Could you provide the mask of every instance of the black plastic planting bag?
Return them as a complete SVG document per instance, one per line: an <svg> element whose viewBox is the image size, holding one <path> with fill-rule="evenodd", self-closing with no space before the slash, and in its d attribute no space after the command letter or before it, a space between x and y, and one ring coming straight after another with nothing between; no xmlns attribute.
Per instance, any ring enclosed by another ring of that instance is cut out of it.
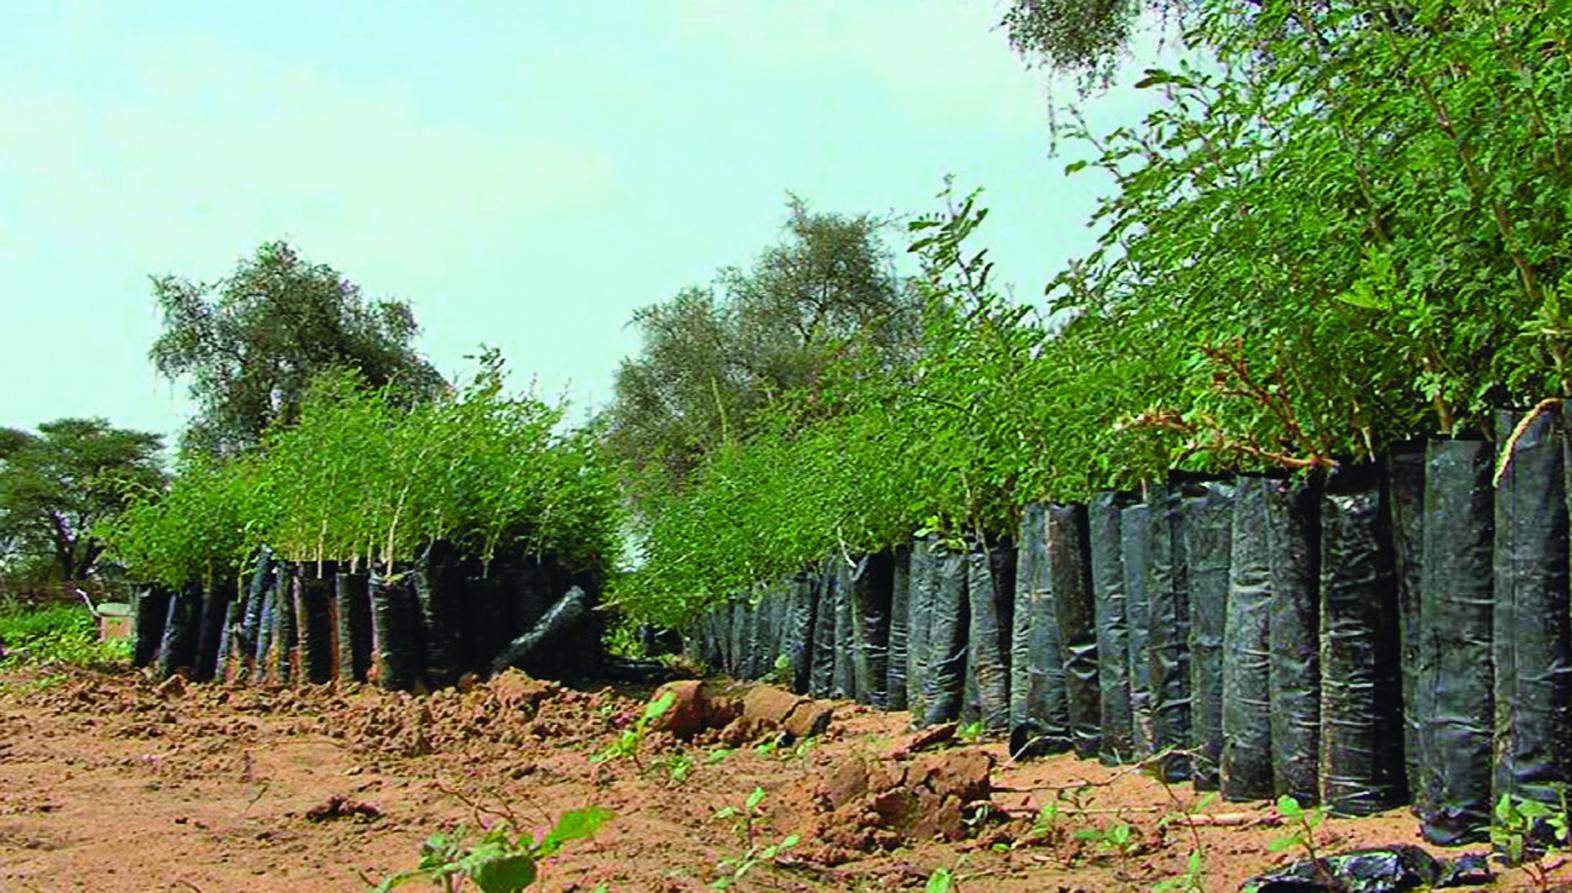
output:
<svg viewBox="0 0 1572 893"><path fill-rule="evenodd" d="M729 672L734 678L751 678L752 615L746 594L733 594L731 603L733 656Z"/></svg>
<svg viewBox="0 0 1572 893"><path fill-rule="evenodd" d="M431 688L444 687L455 683L460 673L460 658L463 603L462 573L456 551L450 541L438 539L430 543L413 565L410 574L419 609L424 678Z"/></svg>
<svg viewBox="0 0 1572 893"><path fill-rule="evenodd" d="M815 612L815 590L813 577L805 571L794 576L791 582L791 604L785 623L782 650L791 663L793 672L792 687L798 693L805 694L809 691L810 675L812 660L812 641Z"/></svg>
<svg viewBox="0 0 1572 893"><path fill-rule="evenodd" d="M841 559L832 559L833 570L832 595L835 647L831 693L831 697L851 699L857 697L854 653L855 648L854 619L852 605L853 566Z"/></svg>
<svg viewBox="0 0 1572 893"><path fill-rule="evenodd" d="M929 683L931 652L929 645L931 624L938 580L938 559L934 552L934 544L931 538L914 539L911 550L910 583L910 602L908 623L907 708L916 724L920 724L926 717L926 694Z"/></svg>
<svg viewBox="0 0 1572 893"><path fill-rule="evenodd" d="M1222 746L1222 648L1226 623L1234 489L1233 482L1209 481L1186 485L1184 503L1184 528L1190 612L1189 634L1192 708L1191 716L1194 751L1191 780L1197 790L1216 790L1219 785L1219 768Z"/></svg>
<svg viewBox="0 0 1572 893"><path fill-rule="evenodd" d="M419 611L411 580L407 574L387 576L373 572L369 580L375 651L379 685L386 690L410 691L416 687L420 668Z"/></svg>
<svg viewBox="0 0 1572 893"><path fill-rule="evenodd" d="M320 569L314 563L302 566L295 580L295 601L301 660L301 671L307 681L313 684L323 684L331 680L333 673L333 623L331 614L333 581L336 569L330 565Z"/></svg>
<svg viewBox="0 0 1572 893"><path fill-rule="evenodd" d="M1237 480L1230 543L1229 584L1222 664L1222 744L1219 786L1224 797L1231 800L1267 799L1274 795L1271 744L1270 625L1273 600L1269 535L1268 491L1273 484L1263 477L1245 476Z"/></svg>
<svg viewBox="0 0 1572 893"><path fill-rule="evenodd" d="M1088 520L1090 551L1090 575L1094 599L1102 735L1099 754L1103 762L1112 765L1130 760L1134 756L1133 713L1131 697L1126 579L1123 559L1122 514L1126 497L1107 491L1095 494L1088 505Z"/></svg>
<svg viewBox="0 0 1572 893"><path fill-rule="evenodd" d="M931 605L927 644L928 658L923 688L924 723L930 725L956 720L961 714L968 651L969 619L966 588L966 554L935 548L935 583Z"/></svg>
<svg viewBox="0 0 1572 893"><path fill-rule="evenodd" d="M338 664L338 676L341 681L366 681L371 661L371 611L368 576L357 573L338 573L335 580Z"/></svg>
<svg viewBox="0 0 1572 893"><path fill-rule="evenodd" d="M1149 648L1150 644L1149 601L1146 588L1150 558L1149 553L1151 508L1146 503L1137 503L1121 510L1121 563L1124 571L1127 638L1127 663L1129 676L1131 715L1131 744L1137 757L1144 757L1152 754L1152 698Z"/></svg>
<svg viewBox="0 0 1572 893"><path fill-rule="evenodd" d="M833 561L827 561L815 568L813 586L816 609L813 628L810 685L810 694L817 699L830 697L835 679L835 633L836 621L835 598L835 569Z"/></svg>
<svg viewBox="0 0 1572 893"><path fill-rule="evenodd" d="M157 668L160 678L166 678L180 670L190 671L194 665L196 656L203 598L199 587L189 586L169 600L163 634L159 647Z"/></svg>
<svg viewBox="0 0 1572 893"><path fill-rule="evenodd" d="M996 543L976 548L967 555L969 619L969 647L978 700L979 720L990 731L1008 732L1010 726L1009 631L1008 621L1013 608L1006 600L1013 595L1013 580L1000 580L998 572L1014 552L1009 543Z"/></svg>
<svg viewBox="0 0 1572 893"><path fill-rule="evenodd" d="M1099 753L1101 734L1101 693L1098 678L1099 665L1095 606L1090 573L1091 561L1086 506L1078 505L1052 505L1047 509L1046 532L1052 599L1059 633L1069 716L1075 752L1083 758L1093 758Z"/></svg>
<svg viewBox="0 0 1572 893"><path fill-rule="evenodd" d="M511 641L493 663L492 669L495 674L509 667L517 667L532 675L543 678L560 678L579 675L585 667L584 658L572 654L580 635L592 623L593 601L583 588L575 585L545 613L527 632Z"/></svg>
<svg viewBox="0 0 1572 893"><path fill-rule="evenodd" d="M1012 647L1011 730L1009 747L1012 757L1023 758L1066 752L1073 747L1061 644L1052 592L1052 571L1048 551L1047 510L1038 504L1026 507L1019 532Z"/></svg>
<svg viewBox="0 0 1572 893"><path fill-rule="evenodd" d="M262 607L259 617L253 654L253 684L261 684L265 681L268 671L268 657L272 648L277 621L277 593L279 576L276 568L269 572L261 595Z"/></svg>
<svg viewBox="0 0 1572 893"><path fill-rule="evenodd" d="M893 556L891 588L891 605L886 683L888 709L898 711L908 709L908 652L911 598L911 548L903 546L896 549Z"/></svg>
<svg viewBox="0 0 1572 893"><path fill-rule="evenodd" d="M1330 477L1322 496L1320 620L1321 652L1321 725L1320 774L1321 802L1340 814L1367 815L1403 803L1406 793L1402 752L1402 709L1397 580L1381 468L1368 465L1341 469Z"/></svg>
<svg viewBox="0 0 1572 893"><path fill-rule="evenodd" d="M136 615L132 662L134 667L142 668L150 665L158 652L169 610L170 593L160 585L149 585L139 588L134 596Z"/></svg>
<svg viewBox="0 0 1572 893"><path fill-rule="evenodd" d="M1274 794L1292 796L1303 805L1319 802L1320 680L1319 634L1320 486L1318 479L1269 479L1266 491L1271 600L1270 633L1271 744Z"/></svg>
<svg viewBox="0 0 1572 893"><path fill-rule="evenodd" d="M282 684L288 684L293 681L295 674L295 657L299 639L297 606L294 594L300 569L297 563L285 562L280 565L275 599L274 624L273 638L277 681Z"/></svg>
<svg viewBox="0 0 1572 893"><path fill-rule="evenodd" d="M1495 775L1492 796L1497 799L1506 794L1551 803L1559 802L1552 784L1572 781L1572 646L1569 642L1568 591L1568 532L1561 447L1555 411L1541 411L1531 416L1502 412L1497 419L1497 435L1507 463L1498 476L1495 508L1493 649L1495 682Z"/></svg>
<svg viewBox="0 0 1572 893"><path fill-rule="evenodd" d="M273 553L268 547L263 546L259 549L245 595L245 610L241 634L242 646L248 656L255 654L255 648L262 631L262 615L267 591L273 578L274 566Z"/></svg>
<svg viewBox="0 0 1572 893"><path fill-rule="evenodd" d="M1150 536L1147 544L1148 566L1147 578L1149 658L1151 680L1154 752L1191 749L1191 711L1189 640L1190 618L1182 498L1175 490L1155 487L1151 495ZM1168 782L1190 777L1191 761L1183 754L1174 754L1163 760L1158 769Z"/></svg>
<svg viewBox="0 0 1572 893"><path fill-rule="evenodd" d="M1423 444L1408 442L1393 447L1387 456L1389 506L1398 595L1400 666L1402 680L1404 760L1408 794L1417 806L1422 800L1420 753L1421 717L1424 711L1419 702L1425 695L1419 685L1421 589L1423 558L1423 536L1426 456Z"/></svg>
<svg viewBox="0 0 1572 893"><path fill-rule="evenodd" d="M1492 567L1494 539L1493 447L1484 441L1433 441L1427 447L1424 483L1419 623L1413 674L1415 697L1404 704L1418 713L1418 753L1406 763L1419 766L1419 780L1409 780L1426 839L1444 846L1485 839L1491 812L1493 714L1491 660L1494 601Z"/></svg>
<svg viewBox="0 0 1572 893"><path fill-rule="evenodd" d="M210 681L219 673L223 642L226 637L225 621L228 617L230 604L234 599L235 586L232 579L217 580L205 590L201 605L201 614L198 627L198 640L191 673L192 681Z"/></svg>
<svg viewBox="0 0 1572 893"><path fill-rule="evenodd" d="M851 608L853 641L852 654L856 696L858 702L884 709L888 708L887 683L889 656L889 626L892 603L893 559L888 552L863 557L852 574L849 604Z"/></svg>
<svg viewBox="0 0 1572 893"><path fill-rule="evenodd" d="M222 682L230 680L230 671L235 662L235 658L242 640L244 609L243 599L237 597L229 599L220 636L218 651L215 661L215 678Z"/></svg>

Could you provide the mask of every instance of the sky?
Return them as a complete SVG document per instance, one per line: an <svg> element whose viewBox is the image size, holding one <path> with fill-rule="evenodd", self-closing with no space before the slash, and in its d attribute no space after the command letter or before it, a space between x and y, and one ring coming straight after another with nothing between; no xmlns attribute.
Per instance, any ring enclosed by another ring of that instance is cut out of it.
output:
<svg viewBox="0 0 1572 893"><path fill-rule="evenodd" d="M821 212L930 213L947 174L965 191L980 186L992 215L981 234L1001 281L1030 303L1065 261L1093 247L1086 221L1109 184L1091 172L1063 175L1075 152L1050 158L1048 82L1013 54L997 25L1003 0L598 0L594 3L496 2L173 3L0 0L6 22L0 40L0 266L0 426L28 428L57 417L90 416L175 438L192 410L183 385L159 378L146 355L161 326L148 277L171 273L202 282L220 279L264 242L281 238L357 283L368 297L409 301L422 328L417 347L447 376L463 374L482 343L502 349L518 386L569 399L580 417L608 400L618 360L639 349L630 314L750 259L781 236L789 190ZM1123 87L1085 105L1098 130L1135 122L1153 99Z"/></svg>

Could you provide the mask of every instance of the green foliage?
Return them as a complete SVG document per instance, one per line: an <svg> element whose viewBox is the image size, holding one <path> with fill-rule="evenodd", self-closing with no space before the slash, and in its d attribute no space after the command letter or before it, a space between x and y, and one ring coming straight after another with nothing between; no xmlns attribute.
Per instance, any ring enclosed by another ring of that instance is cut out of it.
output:
<svg viewBox="0 0 1572 893"><path fill-rule="evenodd" d="M716 811L714 818L733 822L739 837L745 844L745 850L739 854L721 859L716 865L718 877L708 886L713 889L729 889L759 865L772 863L779 855L800 843L799 835L790 835L775 843L760 846L756 840L755 823L763 815L762 804L766 797L766 791L756 786L741 806L726 806Z"/></svg>
<svg viewBox="0 0 1572 893"><path fill-rule="evenodd" d="M1279 815L1288 825L1288 832L1273 839L1269 844L1269 851L1275 853L1296 848L1306 853L1309 858L1317 860L1316 831L1324 823L1328 810L1324 807L1303 808L1292 796L1284 795L1278 798L1276 805Z"/></svg>
<svg viewBox="0 0 1572 893"><path fill-rule="evenodd" d="M474 377L462 390L405 410L389 388L370 389L358 372L330 372L318 377L300 401L298 422L269 429L258 452L223 460L188 453L168 492L144 492L106 533L116 555L138 578L159 580L173 587L240 571L264 542L285 560L332 561L364 566L377 559L390 573L439 537L454 542L461 553L490 562L497 554L549 553L569 569L614 570L623 520L616 479L592 430L559 431L563 410L526 395L506 394L504 365L496 352L485 352Z"/></svg>
<svg viewBox="0 0 1572 893"><path fill-rule="evenodd" d="M976 745L982 740L985 730L982 722L976 721L958 726L955 736L964 743Z"/></svg>
<svg viewBox="0 0 1572 893"><path fill-rule="evenodd" d="M171 275L153 277L153 293L163 315L164 329L150 353L160 372L171 379L188 378L190 393L200 409L184 436L183 446L214 455L232 455L257 445L268 428L293 422L308 388L319 374L334 369L355 369L370 388L386 388L402 406L433 397L447 388L438 373L412 349L417 326L408 305L394 301L365 301L356 286L331 267L306 261L290 244L280 241L263 244L230 275L214 283L197 283Z"/></svg>
<svg viewBox="0 0 1572 893"><path fill-rule="evenodd" d="M647 704L639 717L631 727L625 730L619 738L604 751L591 757L590 762L597 765L626 757L632 759L637 767L642 769L639 754L642 743L648 731L648 726L669 711L675 701L675 694L671 691L667 691Z"/></svg>
<svg viewBox="0 0 1572 893"><path fill-rule="evenodd" d="M102 419L62 419L40 425L36 434L14 429L0 429L0 565L26 564L29 559L48 560L53 566L53 578L65 581L84 579L93 571L105 546L95 528L112 520L127 504L129 491L158 488L165 477L160 460L161 440L157 435L114 428Z"/></svg>
<svg viewBox="0 0 1572 893"><path fill-rule="evenodd" d="M448 893L457 893L470 883L483 893L517 893L534 884L538 877L538 862L556 856L568 841L591 838L614 814L600 806L562 813L553 828L537 843L529 832L515 829L505 822L483 831L471 841L472 829L461 825L449 834L435 833L423 844L420 862L415 869L397 874L382 881L375 889L381 893L399 888L412 881L425 879Z"/></svg>
<svg viewBox="0 0 1572 893"><path fill-rule="evenodd" d="M130 657L130 643L125 641L101 643L98 638L97 622L85 608L78 604L58 604L36 607L0 603L0 668L11 666L63 666L105 668L124 666Z"/></svg>
<svg viewBox="0 0 1572 893"><path fill-rule="evenodd" d="M1550 873L1556 866L1553 857L1557 851L1572 844L1572 812L1568 811L1567 786L1557 784L1556 789L1560 802L1556 806L1504 793L1494 807L1490 829L1491 842L1508 864L1521 867L1539 890L1550 889Z"/></svg>

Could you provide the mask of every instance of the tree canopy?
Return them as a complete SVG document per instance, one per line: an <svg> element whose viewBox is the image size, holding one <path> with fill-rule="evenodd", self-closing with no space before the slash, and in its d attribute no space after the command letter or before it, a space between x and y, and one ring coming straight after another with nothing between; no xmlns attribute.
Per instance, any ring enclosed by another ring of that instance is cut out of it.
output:
<svg viewBox="0 0 1572 893"><path fill-rule="evenodd" d="M265 243L230 275L214 283L197 283L171 274L153 277L153 293L163 315L164 330L151 348L151 358L165 377L187 380L198 410L183 437L183 447L226 456L258 445L264 431L276 421L293 421L306 389L317 374L336 367L356 370L371 388L385 387L403 406L431 397L446 387L440 375L412 347L418 328L410 307L401 301L364 299L358 287L330 266L308 262L288 242Z"/></svg>
<svg viewBox="0 0 1572 893"><path fill-rule="evenodd" d="M96 531L125 507L136 489L158 489L164 478L160 457L161 439L156 435L111 427L104 419L62 419L40 425L36 433L14 429L0 429L0 546L8 563L26 566L40 560L49 562L57 579L67 581L84 579L92 572L105 546Z"/></svg>

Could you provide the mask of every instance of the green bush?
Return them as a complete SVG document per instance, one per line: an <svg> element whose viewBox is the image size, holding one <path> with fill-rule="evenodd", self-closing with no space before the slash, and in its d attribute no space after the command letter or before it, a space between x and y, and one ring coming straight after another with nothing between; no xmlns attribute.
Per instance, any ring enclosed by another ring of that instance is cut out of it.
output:
<svg viewBox="0 0 1572 893"><path fill-rule="evenodd" d="M84 606L72 604L59 604L37 607L14 604L0 604L0 638L5 654L0 667L63 665L103 668L126 665L130 655L130 644L125 641L102 643L98 641L97 622Z"/></svg>

